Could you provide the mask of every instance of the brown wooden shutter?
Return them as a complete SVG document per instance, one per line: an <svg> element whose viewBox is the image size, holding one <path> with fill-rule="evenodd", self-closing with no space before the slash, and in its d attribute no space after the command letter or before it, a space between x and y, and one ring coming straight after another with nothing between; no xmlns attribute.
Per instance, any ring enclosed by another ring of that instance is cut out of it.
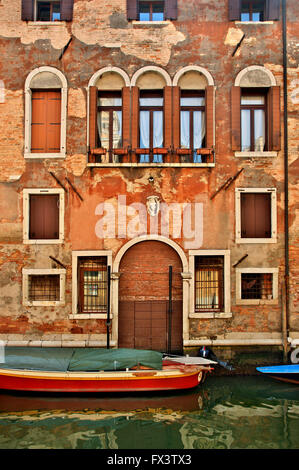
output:
<svg viewBox="0 0 299 470"><path fill-rule="evenodd" d="M274 86L270 88L268 97L269 101L268 109L269 133L269 150L277 151L281 150L281 124L280 91L280 86Z"/></svg>
<svg viewBox="0 0 299 470"><path fill-rule="evenodd" d="M73 0L61 0L61 20L64 21L72 21L73 17Z"/></svg>
<svg viewBox="0 0 299 470"><path fill-rule="evenodd" d="M131 124L130 126L131 120L131 108L130 99L131 101L130 87L123 87L122 92L122 132L123 148L128 148L131 144L130 130Z"/></svg>
<svg viewBox="0 0 299 470"><path fill-rule="evenodd" d="M172 87L170 86L165 86L164 89L164 145L162 145L166 148L170 148L172 144Z"/></svg>
<svg viewBox="0 0 299 470"><path fill-rule="evenodd" d="M31 130L31 153L60 153L61 110L61 91L38 91L32 90L32 107Z"/></svg>
<svg viewBox="0 0 299 470"><path fill-rule="evenodd" d="M214 107L215 93L214 86L207 86L205 92L205 107L206 129L206 148L213 148L214 146Z"/></svg>
<svg viewBox="0 0 299 470"><path fill-rule="evenodd" d="M127 19L130 20L137 20L138 18L138 1L136 0L127 0Z"/></svg>
<svg viewBox="0 0 299 470"><path fill-rule="evenodd" d="M96 86L91 86L89 90L89 143L90 151L94 150L98 146L97 137L97 104L98 90Z"/></svg>
<svg viewBox="0 0 299 470"><path fill-rule="evenodd" d="M241 234L242 238L271 238L271 194L259 193L241 193Z"/></svg>
<svg viewBox="0 0 299 470"><path fill-rule="evenodd" d="M265 20L274 21L276 21L280 19L280 0L266 0L265 16Z"/></svg>
<svg viewBox="0 0 299 470"><path fill-rule="evenodd" d="M173 88L173 142L174 148L175 150L179 148L180 148L180 87L176 86L174 87Z"/></svg>
<svg viewBox="0 0 299 470"><path fill-rule="evenodd" d="M241 1L239 0L229 0L229 21L239 21L241 17Z"/></svg>
<svg viewBox="0 0 299 470"><path fill-rule="evenodd" d="M232 133L232 150L237 151L241 151L241 88L239 87L233 86L231 92L231 99Z"/></svg>
<svg viewBox="0 0 299 470"><path fill-rule="evenodd" d="M34 19L34 0L22 0L22 16L21 16L23 21L33 21Z"/></svg>
<svg viewBox="0 0 299 470"><path fill-rule="evenodd" d="M177 4L177 0L165 0L165 18L168 19L173 20L177 20L178 12Z"/></svg>
<svg viewBox="0 0 299 470"><path fill-rule="evenodd" d="M29 224L29 239L59 239L59 195L55 194L56 195L30 195Z"/></svg>
<svg viewBox="0 0 299 470"><path fill-rule="evenodd" d="M137 148L139 148L139 87L134 86L131 90L132 94L132 108L131 112L132 126L132 146L133 150Z"/></svg>

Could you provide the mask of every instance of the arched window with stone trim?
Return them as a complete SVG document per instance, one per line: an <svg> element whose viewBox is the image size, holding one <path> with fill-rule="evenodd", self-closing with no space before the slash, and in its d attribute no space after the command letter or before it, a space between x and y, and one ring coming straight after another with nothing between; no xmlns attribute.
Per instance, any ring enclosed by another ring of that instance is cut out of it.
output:
<svg viewBox="0 0 299 470"><path fill-rule="evenodd" d="M128 76L120 69L113 67L107 67L94 74L89 83L89 163L114 163L123 162L128 154L130 143L130 89Z"/></svg>
<svg viewBox="0 0 299 470"><path fill-rule="evenodd" d="M66 119L67 97L67 83L63 74L58 70L52 67L44 66L36 69L29 74L26 80L25 87L25 158L64 158L66 153Z"/></svg>
<svg viewBox="0 0 299 470"><path fill-rule="evenodd" d="M192 163L205 163L212 162L215 145L215 91L213 78L206 70L198 66L188 66L179 71L174 78L173 83L173 96L174 122L173 126L174 138L174 147L181 161Z"/></svg>
<svg viewBox="0 0 299 470"><path fill-rule="evenodd" d="M137 163L145 164L152 163L159 164L167 162L171 145L172 123L171 115L172 111L172 90L170 78L166 71L158 67L154 67L149 66L139 70L133 75L131 83L132 85L132 145Z"/></svg>
<svg viewBox="0 0 299 470"><path fill-rule="evenodd" d="M231 100L232 120L232 150L246 154L267 155L267 152L276 152L280 150L281 145L280 104L280 87L276 85L276 81L272 73L266 68L262 66L250 66L240 72L235 80L235 84L232 88Z"/></svg>

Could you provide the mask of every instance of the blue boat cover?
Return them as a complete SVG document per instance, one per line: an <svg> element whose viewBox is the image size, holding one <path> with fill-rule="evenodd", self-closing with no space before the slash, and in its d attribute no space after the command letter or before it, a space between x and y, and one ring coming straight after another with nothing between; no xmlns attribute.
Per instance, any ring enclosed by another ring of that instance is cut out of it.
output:
<svg viewBox="0 0 299 470"><path fill-rule="evenodd" d="M262 367L257 367L256 369L260 372L267 374L290 374L294 373L295 374L299 374L299 364L293 364L289 365L272 366Z"/></svg>
<svg viewBox="0 0 299 470"><path fill-rule="evenodd" d="M144 366L153 369L162 370L162 353L156 351L128 349L77 348L15 347L6 347L4 353L4 363L0 363L0 368L7 369L20 369L50 371L59 371L63 372L70 371L88 371L111 370L123 370L127 368L132 368L136 366Z"/></svg>

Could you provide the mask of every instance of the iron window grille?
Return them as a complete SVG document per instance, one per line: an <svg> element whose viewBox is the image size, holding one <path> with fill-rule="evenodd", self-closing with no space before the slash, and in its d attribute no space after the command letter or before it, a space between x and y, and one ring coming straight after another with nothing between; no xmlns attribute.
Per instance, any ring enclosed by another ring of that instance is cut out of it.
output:
<svg viewBox="0 0 299 470"><path fill-rule="evenodd" d="M29 275L28 279L29 283L28 299L30 302L37 301L60 301L60 275Z"/></svg>
<svg viewBox="0 0 299 470"><path fill-rule="evenodd" d="M224 307L224 258L221 256L199 256L195 258L195 311L222 311Z"/></svg>
<svg viewBox="0 0 299 470"><path fill-rule="evenodd" d="M92 257L88 258L79 258L78 268L79 282L79 313L91 313L106 312L107 308L107 293L108 289L107 282L107 261L106 257Z"/></svg>
<svg viewBox="0 0 299 470"><path fill-rule="evenodd" d="M241 299L273 299L273 275L270 273L241 273Z"/></svg>

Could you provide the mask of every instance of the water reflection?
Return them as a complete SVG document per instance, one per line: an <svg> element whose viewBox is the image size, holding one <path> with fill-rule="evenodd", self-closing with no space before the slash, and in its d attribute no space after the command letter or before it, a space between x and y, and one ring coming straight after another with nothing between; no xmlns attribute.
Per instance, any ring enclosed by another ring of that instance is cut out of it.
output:
<svg viewBox="0 0 299 470"><path fill-rule="evenodd" d="M263 378L243 377L212 377L200 388L183 393L153 395L81 396L36 396L1 393L0 398L0 448L95 449L244 449L250 448L262 449L299 449L299 387L277 383Z"/></svg>

